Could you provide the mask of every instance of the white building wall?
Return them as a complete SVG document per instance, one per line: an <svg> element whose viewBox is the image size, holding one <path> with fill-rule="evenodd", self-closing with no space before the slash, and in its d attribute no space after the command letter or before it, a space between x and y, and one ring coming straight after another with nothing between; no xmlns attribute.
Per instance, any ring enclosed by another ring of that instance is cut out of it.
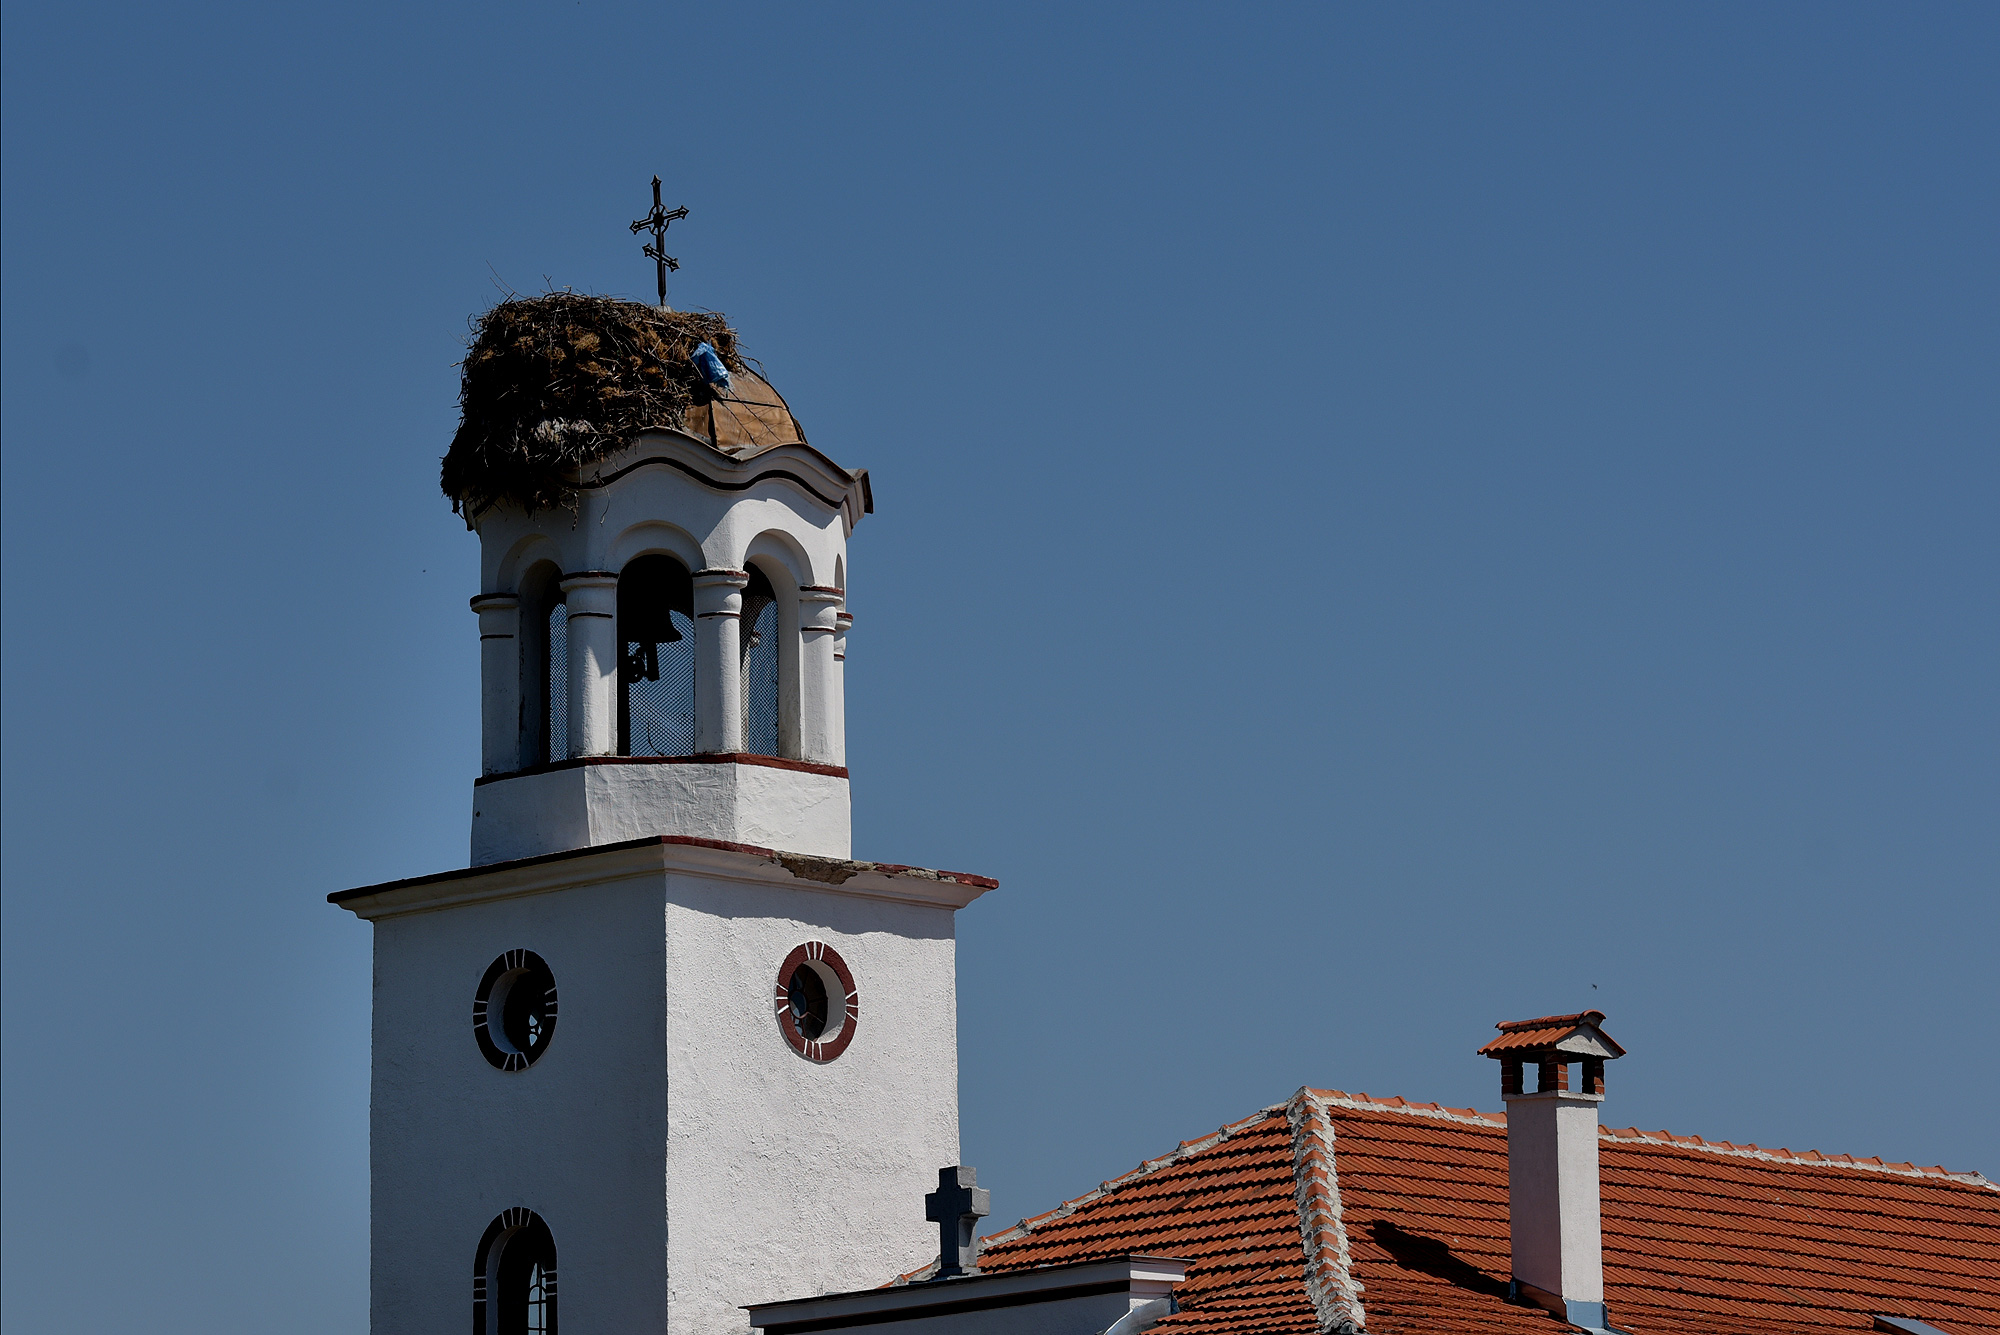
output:
<svg viewBox="0 0 2000 1335"><path fill-rule="evenodd" d="M666 1134L663 890L659 875L380 920L376 923L373 1080L371 1091L371 1330L374 1335L429 1335L468 1328L475 1249L490 1220L509 1207L527 1207L545 1218L556 1240L562 1321L568 1333L661 1330L665 1324L666 1226L661 1198ZM547 961L558 983L557 1027L547 1053L524 1072L505 1073L488 1064L474 1039L470 1016L475 990L492 960L513 947L533 950Z"/></svg>
<svg viewBox="0 0 2000 1335"><path fill-rule="evenodd" d="M372 1330L381 1335L463 1329L471 1308L473 1255L486 1225L505 1208L526 1207L546 1219L558 1249L560 1319L567 1335L670 1331L675 1335L734 1335L747 1327L740 1305L914 1269L936 1253L935 1227L923 1221L923 1195L958 1154L953 912L980 890L858 864L830 864L841 885L806 879L759 855L651 843L381 888L341 901L377 924L372 1112ZM549 1050L525 1072L502 1073L483 1058L470 1027L473 995L490 962L516 947L540 953L555 974L560 1006ZM836 949L854 974L861 1007L853 1041L835 1061L815 1064L791 1050L774 1020L776 973L793 948L816 939Z"/></svg>
<svg viewBox="0 0 2000 1335"><path fill-rule="evenodd" d="M748 1330L741 1305L791 1293L832 1291L917 1268L937 1254L936 1226L924 1221L924 1193L935 1187L937 1168L959 1162L953 927L950 910L891 904L813 890L752 887L677 876L669 892L668 931L670 1107L668 1155L670 1334L719 1335ZM841 954L853 973L861 1000L854 1040L836 1060L819 1065L798 1055L784 1042L772 1015L778 966L796 945L821 940Z"/></svg>
<svg viewBox="0 0 2000 1335"><path fill-rule="evenodd" d="M1553 1297L1572 1302L1603 1303L1601 1223L1599 1197L1598 1107L1604 1096L1566 1090L1505 1095L1508 1129L1510 1234L1513 1277Z"/></svg>

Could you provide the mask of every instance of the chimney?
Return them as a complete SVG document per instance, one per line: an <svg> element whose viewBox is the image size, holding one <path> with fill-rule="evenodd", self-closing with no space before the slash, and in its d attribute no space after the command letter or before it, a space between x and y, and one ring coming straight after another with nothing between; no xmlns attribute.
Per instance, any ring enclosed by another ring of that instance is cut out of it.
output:
<svg viewBox="0 0 2000 1335"><path fill-rule="evenodd" d="M1604 1062L1622 1056L1625 1051L1599 1028L1604 1014L1591 1010L1580 1014L1499 1023L1500 1035L1478 1051L1502 1062L1502 1094L1507 1114L1513 1295L1546 1309L1575 1325L1599 1331L1608 1327L1603 1291L1598 1162L1598 1105L1604 1098ZM1524 1087L1524 1069L1532 1065L1537 1073L1532 1093ZM1569 1079L1572 1063L1581 1067L1577 1081Z"/></svg>

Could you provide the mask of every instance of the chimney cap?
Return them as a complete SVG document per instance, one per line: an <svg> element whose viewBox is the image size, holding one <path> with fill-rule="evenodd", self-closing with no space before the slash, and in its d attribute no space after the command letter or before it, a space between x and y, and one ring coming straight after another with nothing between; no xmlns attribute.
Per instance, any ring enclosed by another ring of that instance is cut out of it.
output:
<svg viewBox="0 0 2000 1335"><path fill-rule="evenodd" d="M1479 1054L1498 1059L1527 1058L1543 1053L1560 1054L1575 1059L1590 1057L1613 1059L1624 1055L1626 1051L1598 1026L1605 1018L1602 1012L1593 1010L1575 1014L1496 1023L1500 1035L1480 1048Z"/></svg>

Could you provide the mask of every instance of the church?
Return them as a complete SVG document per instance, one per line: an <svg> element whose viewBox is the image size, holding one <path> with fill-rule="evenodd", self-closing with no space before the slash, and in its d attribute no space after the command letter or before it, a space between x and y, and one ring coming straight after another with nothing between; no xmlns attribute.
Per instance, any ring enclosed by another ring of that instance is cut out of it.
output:
<svg viewBox="0 0 2000 1335"><path fill-rule="evenodd" d="M370 1308L374 1335L553 1335L807 1335L871 1326L882 1335L1277 1335L1604 1331L1733 1335L1850 1331L2000 1335L2000 1189L1977 1174L1602 1126L1611 1064L1625 1056L1599 1013L1505 1021L1436 1060L1492 1062L1496 1111L1329 1090L1306 1061L1294 1097L1188 1140L1037 1216L985 1232L986 1193L959 1159L954 914L998 885L982 876L854 858L845 752L846 546L873 505L868 474L821 452L719 315L668 310L659 260L659 306L558 292L504 301L482 318L464 364L463 421L444 462L443 489L480 543L479 586L468 594L480 644L482 772L473 783L468 866L331 895L373 926Z"/></svg>

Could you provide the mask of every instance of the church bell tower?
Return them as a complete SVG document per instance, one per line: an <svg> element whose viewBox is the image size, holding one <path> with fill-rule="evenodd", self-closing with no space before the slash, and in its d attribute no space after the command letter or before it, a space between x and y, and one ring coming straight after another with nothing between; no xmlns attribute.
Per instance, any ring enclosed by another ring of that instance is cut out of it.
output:
<svg viewBox="0 0 2000 1335"><path fill-rule="evenodd" d="M930 1258L933 1240L907 1207L957 1155L954 913L995 884L975 876L852 860L843 714L847 540L871 504L868 480L809 445L785 401L741 355L723 318L557 292L503 303L483 318L464 367L464 420L445 462L445 489L479 538L482 770L473 787L470 867L332 895L375 928L371 1154L371 1325L377 1335L473 1328L476 1335L728 1335L747 1330L741 1305L914 1269Z"/></svg>

